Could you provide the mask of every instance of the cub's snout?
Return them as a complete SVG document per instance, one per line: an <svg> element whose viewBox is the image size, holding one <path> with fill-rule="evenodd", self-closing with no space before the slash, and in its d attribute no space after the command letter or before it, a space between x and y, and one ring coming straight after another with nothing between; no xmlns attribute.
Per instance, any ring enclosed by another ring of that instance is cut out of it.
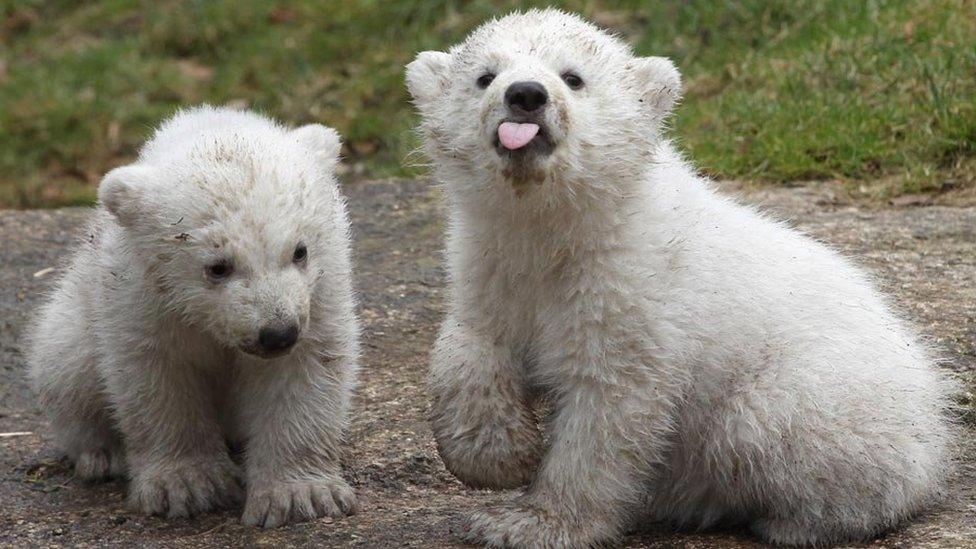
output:
<svg viewBox="0 0 976 549"><path fill-rule="evenodd" d="M533 114L545 107L548 102L549 96L545 87L538 82L532 81L522 81L511 84L506 90L504 97L505 103L512 114L517 115Z"/></svg>
<svg viewBox="0 0 976 549"><path fill-rule="evenodd" d="M280 356L290 351L297 341L300 333L300 328L298 324L293 322L285 324L268 325L261 328L258 335L258 345L257 350L259 355L266 358Z"/></svg>

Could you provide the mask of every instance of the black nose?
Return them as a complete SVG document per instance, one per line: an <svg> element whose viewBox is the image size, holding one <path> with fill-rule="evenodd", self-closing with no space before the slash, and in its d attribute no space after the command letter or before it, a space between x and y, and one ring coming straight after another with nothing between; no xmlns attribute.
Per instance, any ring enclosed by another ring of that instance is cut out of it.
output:
<svg viewBox="0 0 976 549"><path fill-rule="evenodd" d="M543 107L548 102L548 95L546 89L540 83L532 81L526 81L522 82L515 82L508 87L505 93L505 102L511 109L528 113L533 112Z"/></svg>
<svg viewBox="0 0 976 549"><path fill-rule="evenodd" d="M260 347L263 351L272 352L282 351L287 349L294 345L298 338L299 332L299 328L297 324L293 324L285 326L267 326L260 329L258 339Z"/></svg>

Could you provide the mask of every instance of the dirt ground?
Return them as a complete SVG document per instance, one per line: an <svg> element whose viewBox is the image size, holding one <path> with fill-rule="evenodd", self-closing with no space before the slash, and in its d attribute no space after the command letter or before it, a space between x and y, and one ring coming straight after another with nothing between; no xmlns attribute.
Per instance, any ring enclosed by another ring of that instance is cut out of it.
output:
<svg viewBox="0 0 976 549"><path fill-rule="evenodd" d="M443 223L436 189L425 181L391 180L351 184L347 189L356 235L357 277L366 329L364 366L351 430L346 472L361 498L362 512L356 516L336 521L329 519L264 532L238 524L239 509L188 520L169 521L132 514L124 507L124 483L86 485L73 479L70 468L55 454L47 422L39 415L23 379L24 363L20 334L75 239L87 210L0 211L0 433L27 433L0 437L0 546L73 546L226 547L257 546L458 547L452 531L465 511L515 495L464 489L440 464L424 419L428 400L422 387L428 350L443 312L443 273L439 259ZM971 388L976 381L976 208L925 206L895 208L849 202L834 187L824 184L801 187L754 190L725 186L750 201L763 203L811 234L832 243L878 274L883 287L894 295L899 307L945 350L946 367L964 378ZM976 547L976 451L965 449L949 501L941 508L866 546L875 547ZM759 547L746 532L675 533L651 524L627 537L626 547Z"/></svg>

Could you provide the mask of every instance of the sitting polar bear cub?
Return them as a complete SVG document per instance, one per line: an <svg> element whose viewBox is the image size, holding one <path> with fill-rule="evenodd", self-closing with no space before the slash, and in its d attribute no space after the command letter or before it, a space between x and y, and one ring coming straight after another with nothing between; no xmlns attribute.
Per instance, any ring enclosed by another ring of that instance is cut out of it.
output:
<svg viewBox="0 0 976 549"><path fill-rule="evenodd" d="M634 514L697 529L723 522L747 522L766 542L816 544L871 537L932 503L944 490L952 431L945 412L951 384L939 374L919 338L892 312L864 274L829 248L717 193L680 158L662 135L662 122L679 97L679 73L665 58L635 58L625 44L574 16L550 10L511 15L485 24L448 53L422 52L407 68L407 82L422 117L421 132L451 206L447 253L453 299L431 359L432 425L446 467L470 486L508 488L530 483L527 492L512 503L474 514L465 530L470 539L496 546L589 546L616 539ZM533 405L541 396L552 405L548 438L540 435Z"/></svg>
<svg viewBox="0 0 976 549"><path fill-rule="evenodd" d="M338 516L355 512L355 493L340 476L340 449L359 352L350 271L348 220L333 174L339 149L339 136L327 127L312 124L292 131L254 114L205 107L180 113L164 124L144 147L136 163L109 172L99 188L100 203L87 239L39 317L29 358L30 370L42 407L50 415L58 439L82 479L97 479L129 473L131 505L146 513L184 516L233 502L241 495L238 466L232 461L227 443L244 443L247 495L243 523L268 527L325 515Z"/></svg>

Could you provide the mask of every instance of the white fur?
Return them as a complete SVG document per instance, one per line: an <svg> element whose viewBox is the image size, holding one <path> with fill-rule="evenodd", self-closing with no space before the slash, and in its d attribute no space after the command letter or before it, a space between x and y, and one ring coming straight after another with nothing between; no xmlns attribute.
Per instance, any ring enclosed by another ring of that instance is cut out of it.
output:
<svg viewBox="0 0 976 549"><path fill-rule="evenodd" d="M98 191L102 206L96 210L85 240L44 309L32 334L29 366L41 407L50 415L59 442L84 480L129 473L131 505L145 513L185 516L235 501L241 494L241 473L228 451L228 444L245 444L243 480L247 490L244 523L269 526L326 515L339 516L355 511L355 494L340 476L339 457L359 352L349 253L349 223L333 172L339 149L338 134L322 125L310 125L292 131L256 114L204 107L181 112L161 126L135 163L107 173ZM299 340L288 355L267 360L251 355L261 326L293 321L301 325ZM235 271L221 283L206 279L204 268L220 258L232 261ZM298 242L306 244L309 256L303 265L292 260Z"/></svg>
<svg viewBox="0 0 976 549"><path fill-rule="evenodd" d="M698 529L722 522L747 522L764 541L791 544L819 544L872 537L934 502L944 490L952 431L945 409L952 384L938 371L923 343L893 312L862 271L827 247L750 208L719 195L682 160L662 136L662 124L680 92L679 76L670 61L635 57L623 43L574 16L549 10L514 14L485 24L449 53L423 52L407 69L407 81L422 117L421 132L451 207L447 251L451 290L450 309L433 352L430 376L433 429L446 467L471 486L506 488L531 483L515 503L474 514L467 537L494 546L587 546L617 539L635 516ZM543 121L558 143L552 155L516 166L496 152L491 140L506 112L501 97L510 82L530 79L544 84L551 98ZM534 420L541 400L551 405L545 442ZM573 92L559 77L566 70L577 71L586 85ZM498 75L485 91L474 84L486 70Z"/></svg>

